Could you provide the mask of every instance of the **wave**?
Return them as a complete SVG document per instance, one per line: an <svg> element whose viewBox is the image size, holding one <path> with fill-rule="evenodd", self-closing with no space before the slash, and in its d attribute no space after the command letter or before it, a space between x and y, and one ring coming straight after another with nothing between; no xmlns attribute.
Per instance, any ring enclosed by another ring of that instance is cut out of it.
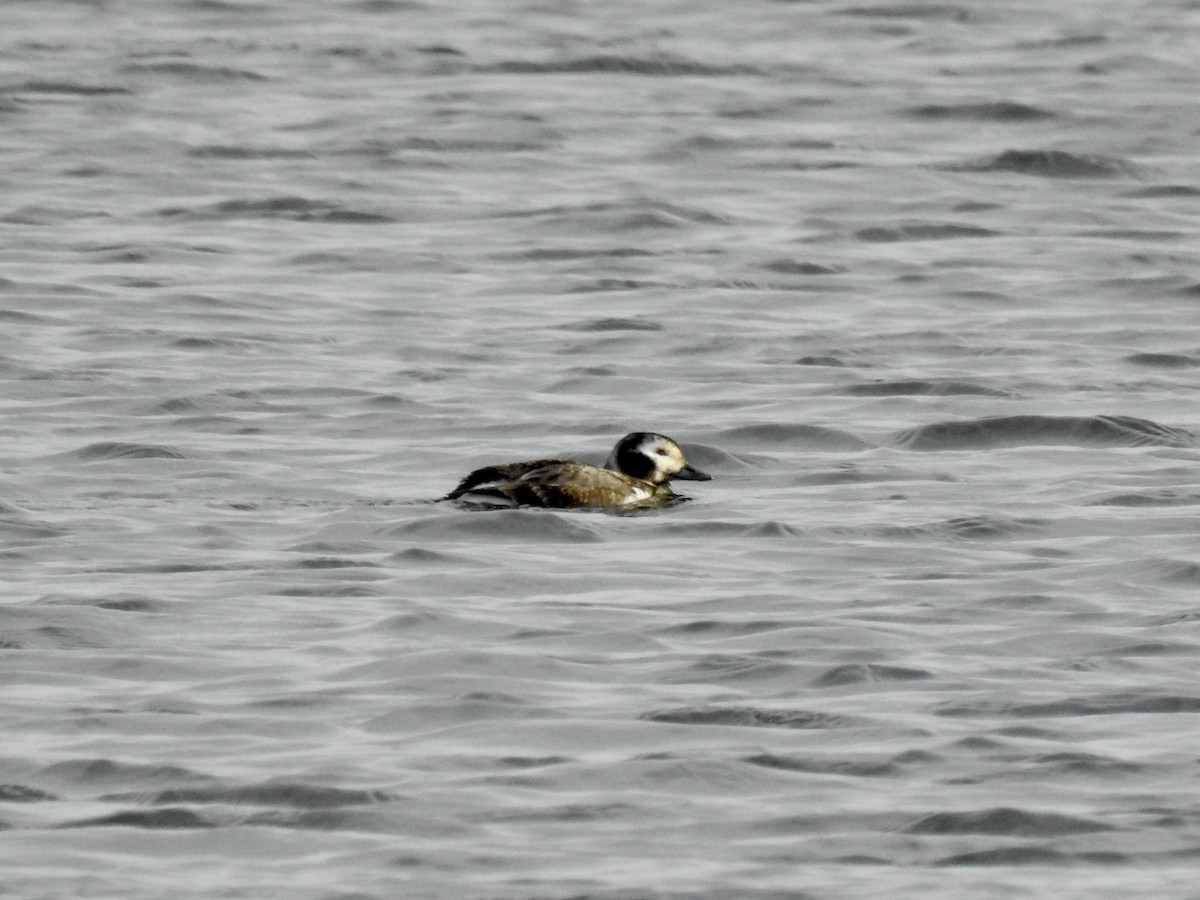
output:
<svg viewBox="0 0 1200 900"><path fill-rule="evenodd" d="M288 782L266 782L257 784L226 786L176 786L154 791L136 790L98 796L97 801L110 803L133 802L140 804L139 808L120 810L111 814L66 822L61 827L69 828L119 826L153 829L221 827L230 823L232 814L209 809L202 813L190 808L192 804L270 807L263 823L291 827L345 827L340 811L348 808L387 802L397 798L384 791L348 789ZM83 782L136 781L146 778L159 779L177 774L195 781L195 773L168 767L126 766L106 760L90 760L50 767L46 772L60 777L66 775ZM0 797L11 802L35 802L61 799L44 791L19 785L9 785Z"/></svg>
<svg viewBox="0 0 1200 900"><path fill-rule="evenodd" d="M1010 172L1032 176L1052 178L1111 178L1144 175L1144 170L1127 160L1116 157L1090 154L1082 154L1056 150L1013 150L1004 151L996 156L940 166L943 170L971 172Z"/></svg>
<svg viewBox="0 0 1200 900"><path fill-rule="evenodd" d="M968 381L948 380L916 380L882 381L851 385L844 390L846 394L861 396L914 396L918 395L933 396L973 395L995 397L1012 397L1010 393Z"/></svg>
<svg viewBox="0 0 1200 900"><path fill-rule="evenodd" d="M17 784L2 784L0 788L0 802L10 802L14 803L51 801L59 799L56 795L39 789Z"/></svg>
<svg viewBox="0 0 1200 900"><path fill-rule="evenodd" d="M168 608L167 604L160 600L142 595L117 593L113 594L92 596L68 594L45 594L37 600L38 605L57 606L91 606L101 609L121 612L150 613L161 612Z"/></svg>
<svg viewBox="0 0 1200 900"><path fill-rule="evenodd" d="M869 449L873 445L847 432L816 425L770 422L729 428L717 434L718 443L734 443L762 447L785 447L789 449L855 450Z"/></svg>
<svg viewBox="0 0 1200 900"><path fill-rule="evenodd" d="M588 332L648 331L662 331L665 327L657 322L645 319L608 317L566 324L557 327L561 330Z"/></svg>
<svg viewBox="0 0 1200 900"><path fill-rule="evenodd" d="M0 534L6 542L11 542L3 557L10 560L18 558L13 544L20 542L62 537L70 533L67 527L32 518L23 510L4 504L0 507Z"/></svg>
<svg viewBox="0 0 1200 900"><path fill-rule="evenodd" d="M940 222L916 222L908 224L888 227L879 226L862 229L854 233L858 239L865 242L884 243L919 240L946 240L966 238L983 238L999 236L1001 232L982 227Z"/></svg>
<svg viewBox="0 0 1200 900"><path fill-rule="evenodd" d="M132 95L133 91L125 87L106 85L91 85L69 82L28 81L22 84L3 89L5 94L19 94L24 93L81 96L124 95Z"/></svg>
<svg viewBox="0 0 1200 900"><path fill-rule="evenodd" d="M908 111L909 115L921 118L941 120L948 119L978 121L1017 122L1039 121L1058 117L1056 113L1042 108L1012 101L997 101L995 102L970 103L947 105L932 104L915 107Z"/></svg>
<svg viewBox="0 0 1200 900"><path fill-rule="evenodd" d="M373 790L349 790L340 788L281 782L265 783L230 787L172 788L157 792L147 798L151 804L218 803L240 805L284 806L307 809L320 809L385 802L396 798L386 792ZM118 797L102 797L101 800L125 800L130 798L123 795Z"/></svg>
<svg viewBox="0 0 1200 900"><path fill-rule="evenodd" d="M819 355L817 356L806 356L800 357L794 360L794 364L798 365L841 368L847 367L849 364L838 357L831 355Z"/></svg>
<svg viewBox="0 0 1200 900"><path fill-rule="evenodd" d="M671 624L655 630L654 634L669 636L701 635L708 639L737 637L783 630L795 626L792 621L784 619L759 619L738 621L719 619L697 619L675 624Z"/></svg>
<svg viewBox="0 0 1200 900"><path fill-rule="evenodd" d="M649 280L635 279L602 278L574 285L568 289L568 293L577 294L644 290L650 288L669 288L673 286L669 283ZM631 222L629 227L657 227L651 220L636 222Z"/></svg>
<svg viewBox="0 0 1200 900"><path fill-rule="evenodd" d="M800 261L785 257L769 261L763 264L762 268L771 272L787 275L816 276L841 274L847 270L843 267L823 265L806 261Z"/></svg>
<svg viewBox="0 0 1200 900"><path fill-rule="evenodd" d="M547 151L551 145L544 141L512 140L489 138L446 138L415 136L405 139L396 145L396 149L400 150L442 153L460 152L503 153L519 153Z"/></svg>
<svg viewBox="0 0 1200 900"><path fill-rule="evenodd" d="M117 442L97 442L70 452L66 455L85 462L148 458L183 459L190 458L188 454L174 447L164 445Z"/></svg>
<svg viewBox="0 0 1200 900"><path fill-rule="evenodd" d="M727 216L702 207L687 205L644 197L633 197L616 201L535 207L505 211L495 214L500 219L527 219L539 221L542 225L556 233L568 233L581 230L609 235L648 230L654 232L691 229L696 226L726 226L734 224L734 220ZM614 284L620 285L620 279L613 279Z"/></svg>
<svg viewBox="0 0 1200 900"><path fill-rule="evenodd" d="M189 151L188 155L195 158L206 159L247 160L302 159L314 159L317 155L310 151L279 147L253 147L241 145L204 145L196 147Z"/></svg>
<svg viewBox="0 0 1200 900"><path fill-rule="evenodd" d="M83 785L116 784L143 785L147 782L160 781L173 782L207 780L211 777L180 766L125 763L105 758L87 758L60 761L45 767L40 774L56 779L60 779Z"/></svg>
<svg viewBox="0 0 1200 900"><path fill-rule="evenodd" d="M935 865L974 865L997 866L1030 865L1044 866L1049 865L1095 865L1099 863L1117 864L1127 862L1127 854L1114 852L1080 853L1065 853L1045 847L1020 845L1009 847L1001 847L955 854L936 861Z"/></svg>
<svg viewBox="0 0 1200 900"><path fill-rule="evenodd" d="M268 77L256 71L220 66L214 66L188 62L169 61L164 62L128 64L122 67L121 72L136 74L154 74L182 78L193 84L200 83L224 83L240 81L267 81Z"/></svg>
<svg viewBox="0 0 1200 900"><path fill-rule="evenodd" d="M1192 185L1170 184L1143 187L1128 191L1123 196L1134 198L1147 199L1174 198L1191 198L1200 196L1200 187Z"/></svg>
<svg viewBox="0 0 1200 900"><path fill-rule="evenodd" d="M397 221L394 217L384 214L353 209L334 203L297 196L287 196L253 200L248 199L230 200L194 207L169 207L158 210L158 215L163 218L205 221L211 220L255 218L260 219L282 219L296 221L314 221L328 223L359 224L393 223Z"/></svg>
<svg viewBox="0 0 1200 900"><path fill-rule="evenodd" d="M716 539L741 538L796 538L803 537L805 533L801 528L795 525L772 520L752 523L738 522L716 519L702 519L661 523L661 533L673 537L690 537Z"/></svg>
<svg viewBox="0 0 1200 900"><path fill-rule="evenodd" d="M1200 366L1200 357L1181 353L1159 353L1146 352L1128 355L1124 357L1124 361L1132 364L1158 368L1190 368Z"/></svg>
<svg viewBox="0 0 1200 900"><path fill-rule="evenodd" d="M761 753L742 758L745 763L767 768L815 774L828 774L855 777L875 777L896 775L902 770L891 759L880 762L846 760L842 759L823 759L804 756L786 756L769 753Z"/></svg>
<svg viewBox="0 0 1200 900"><path fill-rule="evenodd" d="M642 248L630 247L575 248L565 247L540 247L531 250L523 251L495 253L491 255L492 259L508 261L557 262L562 261L571 262L613 258L618 259L648 257L656 254Z"/></svg>
<svg viewBox="0 0 1200 900"><path fill-rule="evenodd" d="M390 827L392 821L389 817L359 810L270 810L247 816L242 825L315 830L320 831L381 832Z"/></svg>
<svg viewBox="0 0 1200 900"><path fill-rule="evenodd" d="M974 515L920 524L904 525L886 524L861 526L833 526L829 533L851 537L869 537L891 541L915 541L923 543L933 540L991 540L1033 534L1045 530L1050 520L1031 518L1015 518L997 515Z"/></svg>
<svg viewBox="0 0 1200 900"><path fill-rule="evenodd" d="M882 3L877 5L846 7L838 10L838 15L870 18L936 20L945 20L963 23L970 21L972 17L967 7L955 4L912 2Z"/></svg>
<svg viewBox="0 0 1200 900"><path fill-rule="evenodd" d="M812 683L816 686L825 687L833 687L853 684L921 680L932 678L933 674L927 670L878 664L859 664L855 663L836 666L825 671Z"/></svg>
<svg viewBox="0 0 1200 900"><path fill-rule="evenodd" d="M1092 697L1075 697L1052 701L1031 703L977 701L951 702L937 708L937 714L950 717L995 716L1007 716L1019 718L1062 717L1125 714L1157 714L1200 713L1200 696L1180 695L1119 693Z"/></svg>
<svg viewBox="0 0 1200 900"><path fill-rule="evenodd" d="M1077 752L1064 752L1062 753L1036 754L1022 760L1049 780L1055 777L1066 777L1081 776L1089 778L1111 778L1145 772L1150 766L1103 755Z"/></svg>
<svg viewBox="0 0 1200 900"><path fill-rule="evenodd" d="M569 516L544 510L503 509L480 509L476 515L455 515L432 518L424 517L388 526L385 530L387 536L433 542L449 541L494 541L507 543L516 540L531 540L539 542L589 543L601 541L601 536L597 531L580 521L584 516Z"/></svg>
<svg viewBox="0 0 1200 900"><path fill-rule="evenodd" d="M935 813L924 817L906 827L905 832L916 834L984 834L1029 837L1048 837L1116 830L1112 826L1096 821L1057 813L1033 812L1012 808L994 808L980 811Z"/></svg>
<svg viewBox="0 0 1200 900"><path fill-rule="evenodd" d="M788 729L820 729L848 727L859 723L849 717L829 713L797 710L771 710L752 707L685 707L676 709L654 711L642 714L639 718L646 721L675 724L781 728Z"/></svg>
<svg viewBox="0 0 1200 900"><path fill-rule="evenodd" d="M616 55L592 55L581 57L544 61L512 60L479 67L480 72L508 74L627 74L647 76L719 76L753 74L761 74L761 70L744 64L722 65L695 61L680 57L667 55L644 57Z"/></svg>
<svg viewBox="0 0 1200 900"><path fill-rule="evenodd" d="M178 807L150 810L124 810L109 815L66 822L59 827L68 828L77 828L107 826L119 826L152 829L165 829L180 828L184 829L215 828L227 823L217 818L204 816L192 810Z"/></svg>
<svg viewBox="0 0 1200 900"><path fill-rule="evenodd" d="M1134 507L1166 507L1200 505L1200 493L1182 493L1172 489L1137 491L1115 494L1093 501L1092 505L1101 506Z"/></svg>
<svg viewBox="0 0 1200 900"><path fill-rule="evenodd" d="M1142 446L1191 447L1197 444L1196 436L1185 430L1134 417L1105 415L1085 417L1018 415L935 423L899 432L893 439L894 445L914 450L955 450L1026 446L1057 445L1084 447L1138 447Z"/></svg>

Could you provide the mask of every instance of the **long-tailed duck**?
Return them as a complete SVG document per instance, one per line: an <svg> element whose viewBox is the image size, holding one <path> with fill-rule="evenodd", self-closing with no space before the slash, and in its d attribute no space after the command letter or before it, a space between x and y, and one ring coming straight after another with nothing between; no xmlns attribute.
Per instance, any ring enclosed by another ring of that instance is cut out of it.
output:
<svg viewBox="0 0 1200 900"><path fill-rule="evenodd" d="M662 506L677 498L668 483L671 479L705 481L712 477L689 465L680 446L670 438L657 433L638 432L627 435L617 443L603 468L568 460L546 459L488 466L472 471L444 498L495 506L527 506L557 508L649 507Z"/></svg>

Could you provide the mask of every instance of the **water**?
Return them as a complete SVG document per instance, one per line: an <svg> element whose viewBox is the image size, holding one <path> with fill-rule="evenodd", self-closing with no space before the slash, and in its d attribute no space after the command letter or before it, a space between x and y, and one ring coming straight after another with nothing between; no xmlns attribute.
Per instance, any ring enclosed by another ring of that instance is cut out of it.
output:
<svg viewBox="0 0 1200 900"><path fill-rule="evenodd" d="M1196 152L1200 9L1193 2L993 3L264 3L11 3L0 9L2 493L0 881L7 897L492 898L1192 897L1200 847L1196 758L1199 553L1200 175ZM714 481L680 486L692 501L654 513L468 512L432 501L476 465L559 453L599 462L622 433L641 428L672 434Z"/></svg>

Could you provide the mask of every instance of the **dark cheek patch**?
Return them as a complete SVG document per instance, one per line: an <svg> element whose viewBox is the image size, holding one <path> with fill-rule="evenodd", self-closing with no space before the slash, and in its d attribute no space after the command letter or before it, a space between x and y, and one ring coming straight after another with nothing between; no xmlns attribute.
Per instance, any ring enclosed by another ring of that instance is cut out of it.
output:
<svg viewBox="0 0 1200 900"><path fill-rule="evenodd" d="M618 464L622 472L636 478L645 480L651 475L655 468L653 460L641 453L623 449L618 457Z"/></svg>

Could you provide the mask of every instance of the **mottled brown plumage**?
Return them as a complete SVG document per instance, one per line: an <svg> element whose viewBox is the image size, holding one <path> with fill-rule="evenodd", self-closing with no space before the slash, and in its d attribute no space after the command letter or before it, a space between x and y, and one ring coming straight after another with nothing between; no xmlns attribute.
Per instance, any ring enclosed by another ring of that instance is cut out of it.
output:
<svg viewBox="0 0 1200 900"><path fill-rule="evenodd" d="M488 466L472 471L443 499L475 501L482 504L558 508L661 506L678 497L667 484L670 479L709 480L709 476L688 465L678 444L662 435L650 433L633 433L619 441L604 468L568 460L546 459Z"/></svg>

